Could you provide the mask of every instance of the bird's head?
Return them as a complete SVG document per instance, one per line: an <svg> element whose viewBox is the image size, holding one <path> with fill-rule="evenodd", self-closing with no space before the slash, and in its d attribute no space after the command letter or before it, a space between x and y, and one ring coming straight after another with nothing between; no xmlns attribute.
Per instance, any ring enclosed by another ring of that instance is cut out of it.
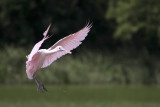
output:
<svg viewBox="0 0 160 107"><path fill-rule="evenodd" d="M65 51L65 52L70 54L73 53L65 49L61 46L58 46L56 47L57 51Z"/></svg>

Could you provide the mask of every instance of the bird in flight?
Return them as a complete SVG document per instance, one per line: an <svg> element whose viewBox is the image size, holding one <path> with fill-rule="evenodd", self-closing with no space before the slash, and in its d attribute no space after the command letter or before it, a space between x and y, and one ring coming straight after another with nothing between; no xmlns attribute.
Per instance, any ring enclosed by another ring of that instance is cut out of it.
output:
<svg viewBox="0 0 160 107"><path fill-rule="evenodd" d="M30 79L34 79L38 87L38 90L43 93L45 92L43 91L47 91L47 90L41 81L36 78L36 74L40 68L44 68L48 66L53 62L64 55L69 54L71 54L71 50L75 49L76 48L80 45L87 35L90 30L90 29L92 26L93 25L88 23L84 28L75 33L65 37L61 39L52 46L50 48L46 49L39 49L44 41L52 36L47 35L49 30L51 26L51 24L49 25L47 29L43 34L43 39L37 43L36 43L31 52L27 57L26 65L26 69L27 77Z"/></svg>

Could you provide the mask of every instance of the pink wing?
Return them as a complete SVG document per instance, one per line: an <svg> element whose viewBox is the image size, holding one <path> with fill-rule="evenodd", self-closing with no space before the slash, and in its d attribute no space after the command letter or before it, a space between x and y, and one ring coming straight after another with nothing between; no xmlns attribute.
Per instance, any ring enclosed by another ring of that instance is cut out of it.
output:
<svg viewBox="0 0 160 107"><path fill-rule="evenodd" d="M70 51L74 49L79 46L82 42L80 41L83 41L87 35L90 30L90 29L92 26L91 24L87 24L83 29L75 33L65 37L62 39L61 39L51 47L47 50L51 50L57 47L58 46L62 46L65 50ZM47 56L46 57L44 61L43 66L41 68L47 67L48 66L54 61L66 54L68 54L64 51L60 51L62 52L57 52Z"/></svg>
<svg viewBox="0 0 160 107"><path fill-rule="evenodd" d="M36 44L33 48L30 54L27 56L29 62L30 61L31 61L33 56L39 49L44 41L45 40L49 38L47 35L48 32L50 28L51 24L50 24L45 32L43 33L44 37L42 40L37 43Z"/></svg>
<svg viewBox="0 0 160 107"><path fill-rule="evenodd" d="M33 48L30 54L27 56L29 62L30 61L31 61L33 56L39 49L41 45L44 41L46 39L43 39L37 43L36 44Z"/></svg>

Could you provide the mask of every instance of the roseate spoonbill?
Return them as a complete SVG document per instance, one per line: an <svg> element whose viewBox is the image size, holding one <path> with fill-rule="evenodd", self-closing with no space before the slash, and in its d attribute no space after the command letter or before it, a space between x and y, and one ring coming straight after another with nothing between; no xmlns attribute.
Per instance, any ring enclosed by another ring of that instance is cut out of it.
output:
<svg viewBox="0 0 160 107"><path fill-rule="evenodd" d="M37 43L36 43L31 52L28 56L26 56L28 60L26 62L26 72L29 79L34 79L38 87L38 90L43 93L48 90L44 87L44 86L42 82L37 79L36 76L37 71L41 68L44 68L48 66L53 62L59 58L66 54L71 54L71 50L72 50L79 46L85 38L90 30L90 29L92 26L93 25L88 23L84 28L79 31L75 33L65 37L62 39L61 39L48 49L39 49L43 42L50 37L52 37L47 35L51 25L49 25L47 29L43 34L44 38L40 41Z"/></svg>

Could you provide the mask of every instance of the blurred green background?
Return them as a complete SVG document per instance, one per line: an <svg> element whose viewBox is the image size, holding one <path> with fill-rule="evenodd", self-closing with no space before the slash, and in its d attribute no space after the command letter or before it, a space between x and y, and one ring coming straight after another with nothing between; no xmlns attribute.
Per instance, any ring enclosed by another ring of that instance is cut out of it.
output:
<svg viewBox="0 0 160 107"><path fill-rule="evenodd" d="M108 106L113 107L160 107L160 56L159 58L160 50L160 1L156 0L58 0L60 1L52 0L0 0L0 60L0 106L5 107L18 107L27 106L34 107L38 106L53 107L104 107ZM47 94L43 95L37 91L37 87L33 80L28 80L26 75L25 68L26 55L29 54L35 43L36 43L43 38L43 33L51 22L52 26L49 35L54 33L53 37L45 41L41 48L48 48L60 39L72 33L76 32L85 26L88 22L92 22L93 26L89 34L80 46L75 50L73 50L73 54L64 56L47 68L41 69L36 76L45 84L49 91Z"/></svg>

